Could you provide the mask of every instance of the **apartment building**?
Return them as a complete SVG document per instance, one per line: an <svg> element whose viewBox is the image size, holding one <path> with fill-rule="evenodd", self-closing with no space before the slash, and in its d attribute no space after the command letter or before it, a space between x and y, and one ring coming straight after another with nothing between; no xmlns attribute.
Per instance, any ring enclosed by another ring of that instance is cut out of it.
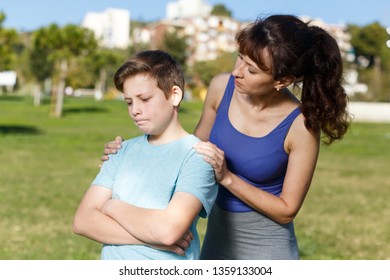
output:
<svg viewBox="0 0 390 280"><path fill-rule="evenodd" d="M151 23L144 27L135 29L131 38L132 44L150 44L151 48L157 48L161 42L165 32L173 32L186 38L189 49L188 48L189 55L187 63L190 65L197 61L211 60L216 58L222 52L232 52L236 50L235 35L243 23L232 18L220 16L208 15L210 16L200 16L184 18L166 19L156 22Z"/></svg>
<svg viewBox="0 0 390 280"><path fill-rule="evenodd" d="M95 34L96 39L98 40L101 46L108 48L127 48L130 43L130 11L123 9L119 9L109 8L102 12L90 12L86 14L82 22L81 26L92 30Z"/></svg>

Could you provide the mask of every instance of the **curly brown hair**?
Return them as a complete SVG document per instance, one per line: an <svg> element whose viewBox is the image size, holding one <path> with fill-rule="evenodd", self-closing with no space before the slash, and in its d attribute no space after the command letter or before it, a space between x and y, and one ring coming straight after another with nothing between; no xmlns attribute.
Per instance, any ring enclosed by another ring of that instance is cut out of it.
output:
<svg viewBox="0 0 390 280"><path fill-rule="evenodd" d="M348 97L342 85L343 77L343 65L340 50L336 41L328 32L318 26L309 26L310 22L305 22L292 15L274 15L263 19L259 19L248 25L237 33L236 40L239 46L239 52L251 58L262 69L271 72L275 80L280 80L286 77L293 77L295 86L302 82L301 101L301 111L305 118L305 126L315 132L322 132L323 142L329 144L342 138L347 131L350 123L350 119L347 109ZM271 58L271 68L265 65L262 55L263 50L267 51Z"/></svg>

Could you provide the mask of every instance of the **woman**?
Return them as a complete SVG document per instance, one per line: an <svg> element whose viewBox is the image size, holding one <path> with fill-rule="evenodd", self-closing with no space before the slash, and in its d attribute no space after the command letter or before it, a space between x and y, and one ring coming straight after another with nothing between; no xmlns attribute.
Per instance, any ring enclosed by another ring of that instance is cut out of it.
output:
<svg viewBox="0 0 390 280"><path fill-rule="evenodd" d="M343 71L340 51L336 42L327 32L318 27L312 26L291 15L274 15L262 20L257 20L236 34L239 54L234 70L231 74L220 74L211 81L206 98L203 113L194 134L204 141L193 147L213 166L219 186L218 197L208 220L207 230L202 250L201 259L300 259L294 228L293 221L303 203L310 186L317 161L321 139L326 145L342 138L349 126L349 117L347 111L347 96L341 84ZM299 100L286 89L289 85L303 84ZM105 154L110 153L113 145L106 146Z"/></svg>

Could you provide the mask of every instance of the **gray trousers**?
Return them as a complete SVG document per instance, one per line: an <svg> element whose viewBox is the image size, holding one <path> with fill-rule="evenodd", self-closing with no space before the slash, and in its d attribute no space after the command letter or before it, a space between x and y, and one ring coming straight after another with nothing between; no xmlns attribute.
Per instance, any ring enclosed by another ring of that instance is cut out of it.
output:
<svg viewBox="0 0 390 280"><path fill-rule="evenodd" d="M223 210L215 204L208 219L207 229L202 248L200 259L205 260L282 260L284 259L291 260L299 259L299 253L294 228L293 222L283 225L274 221L260 213L254 211L252 212L236 213Z"/></svg>

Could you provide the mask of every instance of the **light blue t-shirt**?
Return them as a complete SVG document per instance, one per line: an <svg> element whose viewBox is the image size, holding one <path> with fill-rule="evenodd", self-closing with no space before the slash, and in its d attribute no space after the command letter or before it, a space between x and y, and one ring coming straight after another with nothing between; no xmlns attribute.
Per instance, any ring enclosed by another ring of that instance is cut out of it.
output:
<svg viewBox="0 0 390 280"><path fill-rule="evenodd" d="M146 208L159 209L165 209L175 192L186 192L192 194L202 203L203 207L199 215L192 224L190 229L194 235L194 239L187 250L185 256L180 256L174 253L156 249L141 245L103 245L102 254L102 259L131 259L135 260L152 259L199 259L200 249L200 244L196 226L199 216L207 217L215 200L218 188L215 182L214 172L211 166L203 160L202 156L196 153L192 146L200 140L193 135L162 145L151 145L146 134L123 142L122 147L116 155L111 155L109 160L105 162L92 184L108 188L113 191L113 198L120 199L130 204Z"/></svg>

